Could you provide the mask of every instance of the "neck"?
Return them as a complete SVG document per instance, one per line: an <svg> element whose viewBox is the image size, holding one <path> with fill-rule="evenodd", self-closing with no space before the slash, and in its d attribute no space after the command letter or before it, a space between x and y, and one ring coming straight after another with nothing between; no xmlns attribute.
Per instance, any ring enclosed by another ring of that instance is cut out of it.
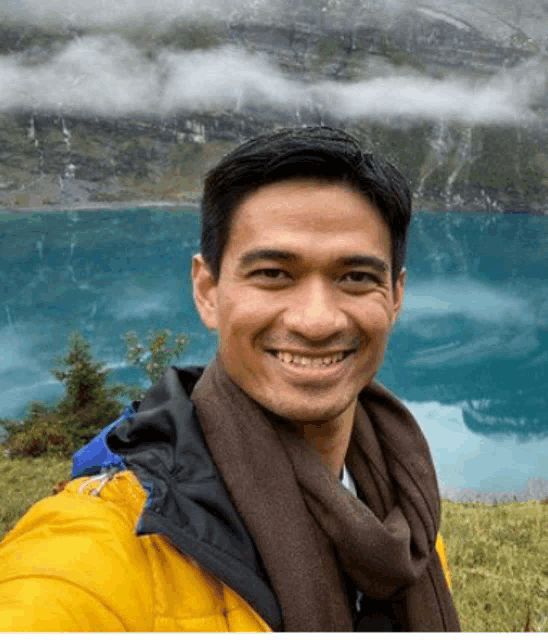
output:
<svg viewBox="0 0 548 640"><path fill-rule="evenodd" d="M341 475L353 428L357 401L357 398L344 412L332 421L324 423L308 423L300 425L299 429L309 446L321 453L321 461L338 479Z"/></svg>

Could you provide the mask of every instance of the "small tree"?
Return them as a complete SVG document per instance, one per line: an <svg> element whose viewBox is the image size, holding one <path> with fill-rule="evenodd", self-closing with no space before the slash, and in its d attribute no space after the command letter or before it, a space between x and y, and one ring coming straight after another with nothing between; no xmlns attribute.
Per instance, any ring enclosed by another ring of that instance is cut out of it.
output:
<svg viewBox="0 0 548 640"><path fill-rule="evenodd" d="M69 339L69 346L70 350L68 356L55 359L60 364L65 366L61 369L54 369L50 371L55 378L62 382L66 381L66 396L58 408L59 412L77 414L90 405L100 404L108 410L119 409L119 404L111 398L123 390L123 386L104 387L109 375L104 366L105 362L95 362L92 358L90 344L84 341L77 331L72 333Z"/></svg>
<svg viewBox="0 0 548 640"><path fill-rule="evenodd" d="M21 455L35 457L48 453L58 453L66 457L91 440L101 428L118 417L123 409L123 404L115 398L125 390L123 385L104 387L109 373L104 370L104 362L93 362L89 344L85 342L78 332L73 332L69 339L69 352L67 356L56 359L63 368L51 370L52 375L58 380L66 384L66 396L57 407L50 407L38 402L31 402L23 421L11 421L4 425L9 434L8 443L12 455Z"/></svg>

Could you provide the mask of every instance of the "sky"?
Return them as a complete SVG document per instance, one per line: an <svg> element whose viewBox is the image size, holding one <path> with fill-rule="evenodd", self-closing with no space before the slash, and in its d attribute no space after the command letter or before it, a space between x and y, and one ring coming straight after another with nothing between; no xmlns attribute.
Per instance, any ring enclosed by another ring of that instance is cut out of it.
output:
<svg viewBox="0 0 548 640"><path fill-rule="evenodd" d="M548 81L548 63L540 57L487 79L473 80L456 74L442 79L429 77L411 69L397 68L382 62L371 66L363 79L355 82L323 82L306 84L287 77L263 56L229 46L191 52L157 49L152 58L128 41L128 29L148 24L150 29L163 29L176 17L213 20L228 16L226 12L253 7L272 12L277 2L257 0L157 0L153 4L148 0L89 0L76 6L67 0L3 0L0 19L59 27L74 25L100 27L100 32L75 38L46 56L34 51L31 55L11 54L0 56L0 111L36 109L65 114L112 116L148 115L165 116L183 109L239 109L250 103L297 110L319 104L322 112L344 118L382 118L400 116L419 119L444 119L469 123L514 123L537 120L531 107L544 98ZM375 5L386 14L398 12L404 4L398 0L370 0L371 6ZM337 0L325 0L326 7Z"/></svg>

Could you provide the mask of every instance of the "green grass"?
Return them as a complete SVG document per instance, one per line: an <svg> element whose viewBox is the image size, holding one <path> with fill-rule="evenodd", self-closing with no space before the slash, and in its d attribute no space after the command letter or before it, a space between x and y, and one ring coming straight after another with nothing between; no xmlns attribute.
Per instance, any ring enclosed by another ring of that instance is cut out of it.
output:
<svg viewBox="0 0 548 640"><path fill-rule="evenodd" d="M53 489L59 480L69 479L72 468L72 460L55 456L48 456L33 458L9 458L6 454L6 447L0 444L0 494L2 498L0 502L0 540L5 535L34 503L52 494Z"/></svg>
<svg viewBox="0 0 548 640"><path fill-rule="evenodd" d="M463 631L473 632L514 632L526 630L527 620L530 631L548 631L548 505L536 501L489 504L460 503L443 500L441 533L446 543L449 563L452 570L453 582L453 595Z"/></svg>
<svg viewBox="0 0 548 640"><path fill-rule="evenodd" d="M548 631L548 505L536 501L505 503L495 505L454 502L442 499L442 522L441 533L446 544L453 582L453 598L460 618L462 630L466 632L505 632L532 631ZM70 479L72 461L57 456L11 459L5 455L5 447L0 447L0 539L11 529L32 504L51 494L58 481Z"/></svg>

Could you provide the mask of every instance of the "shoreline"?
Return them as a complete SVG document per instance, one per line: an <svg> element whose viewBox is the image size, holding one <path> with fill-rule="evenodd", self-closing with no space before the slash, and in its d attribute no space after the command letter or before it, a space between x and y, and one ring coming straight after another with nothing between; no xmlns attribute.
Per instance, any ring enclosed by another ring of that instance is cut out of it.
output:
<svg viewBox="0 0 548 640"><path fill-rule="evenodd" d="M539 502L544 499L548 499L548 478L528 478L520 490L506 491L484 491L467 488L458 488L447 486L439 486L440 499L453 502L464 503L475 503L492 505L506 503L522 503L533 500Z"/></svg>
<svg viewBox="0 0 548 640"><path fill-rule="evenodd" d="M127 209L150 208L175 209L188 208L200 212L201 200L187 200L149 201L133 200L131 201L107 202L94 202L87 201L81 204L61 205L51 205L32 207L10 207L0 210L0 216L37 213L65 213L72 212L113 211ZM426 214L435 214L480 215L484 214L493 215L502 215L512 213L525 213L533 216L548 217L548 209L544 210L514 211L503 210L499 211L469 211L446 209L432 209L428 207L413 208L413 214L421 213Z"/></svg>
<svg viewBox="0 0 548 640"><path fill-rule="evenodd" d="M167 201L132 201L85 203L66 206L57 205L53 206L27 207L14 207L6 209L0 209L0 216L18 214L47 213L86 212L108 210L114 211L126 209L147 208L178 209L191 209L196 211L200 211L200 202L195 200L184 200L176 201L171 200Z"/></svg>

